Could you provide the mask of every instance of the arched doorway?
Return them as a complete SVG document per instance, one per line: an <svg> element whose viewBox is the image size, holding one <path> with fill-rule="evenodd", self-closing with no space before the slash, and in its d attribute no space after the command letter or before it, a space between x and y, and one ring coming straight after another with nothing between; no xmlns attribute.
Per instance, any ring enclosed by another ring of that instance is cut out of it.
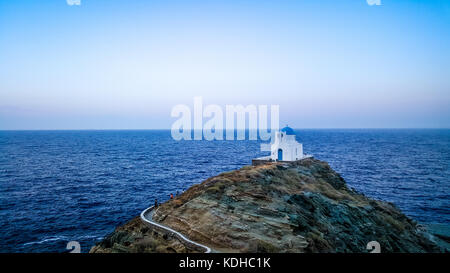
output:
<svg viewBox="0 0 450 273"><path fill-rule="evenodd" d="M282 161L283 159L283 153L282 149L278 149L278 161Z"/></svg>

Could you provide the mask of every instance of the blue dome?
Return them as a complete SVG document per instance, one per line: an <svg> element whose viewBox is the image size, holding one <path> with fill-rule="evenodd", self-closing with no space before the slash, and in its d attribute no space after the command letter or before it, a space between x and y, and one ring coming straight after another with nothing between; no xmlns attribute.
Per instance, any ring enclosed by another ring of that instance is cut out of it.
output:
<svg viewBox="0 0 450 273"><path fill-rule="evenodd" d="M295 133L293 129L287 126L283 128L282 127L281 132L283 132L287 135L295 135Z"/></svg>

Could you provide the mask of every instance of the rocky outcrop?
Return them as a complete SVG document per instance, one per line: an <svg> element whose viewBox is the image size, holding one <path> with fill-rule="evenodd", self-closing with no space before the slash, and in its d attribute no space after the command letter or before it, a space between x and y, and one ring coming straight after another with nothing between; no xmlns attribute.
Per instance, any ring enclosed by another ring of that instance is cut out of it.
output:
<svg viewBox="0 0 450 273"><path fill-rule="evenodd" d="M342 177L331 169L328 164L311 158L291 163L272 163L256 166L246 166L238 170L220 174L192 187L178 197L161 205L153 216L153 220L182 233L190 239L210 247L218 252L367 252L366 246L369 241L379 241L382 252L440 252L444 250L433 242L433 237L418 226L416 222L404 215L393 204L370 199L348 187ZM138 218L119 228L102 242L92 248L91 252L192 252L176 238L165 238L155 231L149 229Z"/></svg>
<svg viewBox="0 0 450 273"><path fill-rule="evenodd" d="M187 253L185 252L193 253L197 251L184 245L179 239L173 236L170 236L159 230L153 230L148 227L141 221L140 217L136 217L124 225L119 227L99 243L91 248L90 253Z"/></svg>

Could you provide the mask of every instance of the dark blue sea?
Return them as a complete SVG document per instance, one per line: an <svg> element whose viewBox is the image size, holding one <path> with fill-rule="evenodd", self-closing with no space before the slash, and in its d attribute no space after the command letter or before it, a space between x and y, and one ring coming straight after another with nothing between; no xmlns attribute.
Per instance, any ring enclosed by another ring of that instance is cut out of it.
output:
<svg viewBox="0 0 450 273"><path fill-rule="evenodd" d="M180 192L209 177L250 164L252 158L265 155L259 148L259 141L173 141L169 131L140 130L134 131L0 131L0 252L64 252L68 241L79 241L83 252L87 252L93 244L152 204L156 198L161 201L167 200L170 193ZM415 129L395 130L373 129L342 130L296 130L298 140L303 143L305 152L327 162L344 177L350 186L370 197L395 203L403 212L420 222L450 224L450 130Z"/></svg>

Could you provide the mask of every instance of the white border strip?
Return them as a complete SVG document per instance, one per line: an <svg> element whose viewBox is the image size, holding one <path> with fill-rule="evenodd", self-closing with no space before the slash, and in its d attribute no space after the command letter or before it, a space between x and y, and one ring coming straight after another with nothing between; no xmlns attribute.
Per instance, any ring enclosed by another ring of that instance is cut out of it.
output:
<svg viewBox="0 0 450 273"><path fill-rule="evenodd" d="M155 222L150 219L152 218L148 219L146 218L146 214L150 212L154 209L154 205L150 207L141 212L140 216L141 220L145 222L158 227L162 229L166 230L175 234L182 240L189 243L193 244L201 248L205 249L205 253L210 253L211 249L210 248L206 246L190 240L179 232L176 231L170 228Z"/></svg>

